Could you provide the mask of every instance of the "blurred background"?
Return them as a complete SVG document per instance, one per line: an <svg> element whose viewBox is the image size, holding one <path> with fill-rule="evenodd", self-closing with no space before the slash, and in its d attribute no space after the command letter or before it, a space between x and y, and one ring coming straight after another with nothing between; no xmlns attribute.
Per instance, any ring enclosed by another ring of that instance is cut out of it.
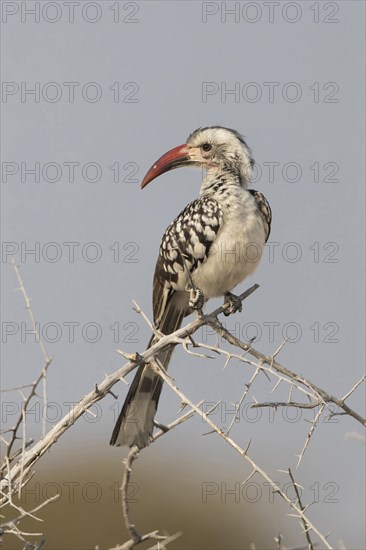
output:
<svg viewBox="0 0 366 550"><path fill-rule="evenodd" d="M256 338L255 346L264 353L272 353L286 337L290 339L278 358L284 365L341 398L364 373L364 2L124 2L107 0L94 2L2 2L2 345L2 388L33 382L43 365L41 350L34 337L11 261L19 265L46 348L53 359L48 376L48 408L37 400L28 417L27 437L40 437L43 416L49 429L94 385L123 364L115 350L142 351L150 335L148 326L131 308L134 299L151 318L151 283L162 232L183 207L198 195L202 173L192 170L171 171L142 192L138 186L148 168L165 151L182 143L197 126L224 125L243 133L258 162L252 187L263 192L273 208L272 232L259 270L240 287L241 291L256 281L261 287L246 302L242 313L229 318L225 326L243 339ZM217 435L202 435L210 431L199 418L193 418L142 452L132 471L131 517L139 531L184 532L169 549L211 549L276 548L275 537L282 532L285 548L306 544L297 520L288 516L289 510L258 476L242 486L251 469ZM358 422L343 416L320 420L298 471L294 469L315 412L251 408L245 406L231 434L244 448L251 438L251 457L284 487L289 478L279 471L292 467L306 503L315 502L308 514L336 548L365 549L365 447ZM109 447L109 439L127 388L122 382L114 387L119 403L109 395L67 432L38 464L36 474L24 491L22 505L28 510L54 493L62 496L39 513L45 522L24 524L30 531L45 532L46 549L106 548L126 541L119 490L126 450ZM212 417L223 428L231 422L233 409L254 369L234 360L224 369L224 358L204 362L177 349L170 367L179 387L194 401L223 402ZM252 388L245 403L288 399L285 387L271 394L272 385L263 377ZM2 422L11 427L19 415L21 399L17 392L2 393ZM180 402L168 388L164 389L157 419L165 424L176 418ZM364 415L363 386L349 399L349 405ZM212 332L202 328L195 340L214 343ZM21 542L7 538L5 548L21 548ZM219 302L212 301L205 309L212 310Z"/></svg>

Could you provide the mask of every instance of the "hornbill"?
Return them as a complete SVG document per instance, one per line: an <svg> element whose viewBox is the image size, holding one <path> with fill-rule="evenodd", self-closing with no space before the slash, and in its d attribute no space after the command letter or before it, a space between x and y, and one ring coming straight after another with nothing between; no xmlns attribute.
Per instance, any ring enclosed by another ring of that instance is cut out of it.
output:
<svg viewBox="0 0 366 550"><path fill-rule="evenodd" d="M229 314L241 309L241 301L229 292L254 271L259 263L265 243L269 237L271 222L271 208L262 193L248 188L254 164L252 154L243 137L237 131L220 126L197 128L188 138L185 144L174 148L165 154L149 169L142 182L141 188L162 174L170 170L186 166L202 167L207 171L201 186L200 197L188 204L166 230L162 238L153 281L153 314L156 327L162 334L170 334L179 328L184 317L196 309L200 310L204 302L213 297L224 296L228 306L225 313ZM140 449L149 444L154 426L154 420L163 382L157 373L147 364L142 364L138 369L130 387L110 441L111 445L137 445ZM173 347L158 353L157 360L167 370ZM156 336L152 336L149 346L156 342Z"/></svg>

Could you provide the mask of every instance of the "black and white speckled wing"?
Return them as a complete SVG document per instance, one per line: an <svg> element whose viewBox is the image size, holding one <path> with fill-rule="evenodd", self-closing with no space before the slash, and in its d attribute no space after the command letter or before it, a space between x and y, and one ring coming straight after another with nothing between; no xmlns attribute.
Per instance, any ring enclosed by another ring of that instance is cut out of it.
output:
<svg viewBox="0 0 366 550"><path fill-rule="evenodd" d="M252 195L256 201L259 212L263 220L266 233L266 243L270 234L272 218L272 212L269 204L267 200L264 195L260 192L255 190L250 189L249 191Z"/></svg>
<svg viewBox="0 0 366 550"><path fill-rule="evenodd" d="M155 323L160 327L165 310L174 291L183 291L189 282L189 275L202 263L207 259L211 245L215 240L223 220L223 214L217 202L213 199L206 196L198 199L189 204L169 226L163 236L154 276L153 291L153 310ZM187 302L188 294L184 292Z"/></svg>

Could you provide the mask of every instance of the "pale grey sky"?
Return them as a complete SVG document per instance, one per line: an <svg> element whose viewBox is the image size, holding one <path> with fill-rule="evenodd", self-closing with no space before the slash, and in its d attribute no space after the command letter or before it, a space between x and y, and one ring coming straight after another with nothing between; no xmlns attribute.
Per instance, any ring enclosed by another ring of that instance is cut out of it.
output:
<svg viewBox="0 0 366 550"><path fill-rule="evenodd" d="M271 239L258 272L239 288L258 282L262 287L245 303L243 313L227 320L227 325L244 338L258 335L257 349L270 354L286 335L295 340L284 348L280 361L335 395L344 395L364 373L364 186L364 2L352 2L139 2L80 2L72 8L67 2L41 2L37 13L36 2L2 2L2 323L2 384L7 387L33 380L41 365L40 349L26 332L29 325L10 262L12 257L19 264L50 354L55 358L49 376L49 400L57 403L61 414L67 412L66 402L76 401L104 376L121 366L116 348L131 352L143 349L150 332L145 324L131 309L133 298L151 315L151 280L162 232L175 216L198 194L201 178L199 170L172 171L141 191L138 184L151 164L167 150L184 142L191 131L200 126L220 124L243 132L259 166L253 188L263 191L273 208ZM338 416L339 424L320 425L297 476L302 484L336 482L338 503L319 502L314 513L325 531L332 529L333 544L342 539L347 548L365 548L362 518L364 510L364 450L360 442L346 437L347 432L362 431L354 421ZM196 361L178 350L170 367L179 385L194 399L236 401L251 373L236 363L222 371L223 361ZM253 438L256 459L272 472L295 464L309 427L304 418L295 423L283 422L280 411L273 424L265 415L255 424L243 420L233 433L241 442ZM206 430L197 419L171 434L161 446L173 462L176 454L188 458L193 451L205 460L206 477L211 464L222 461L244 479L240 464L216 438L200 437ZM89 437L117 468L124 451L108 448L116 404L107 399L100 403L101 420L93 425L79 422L60 446ZM177 399L165 388L157 418L165 423L176 416ZM252 391L257 399L270 400L268 383L264 381ZM361 389L350 402L362 414L364 393ZM126 391L122 383L114 388L122 401Z"/></svg>

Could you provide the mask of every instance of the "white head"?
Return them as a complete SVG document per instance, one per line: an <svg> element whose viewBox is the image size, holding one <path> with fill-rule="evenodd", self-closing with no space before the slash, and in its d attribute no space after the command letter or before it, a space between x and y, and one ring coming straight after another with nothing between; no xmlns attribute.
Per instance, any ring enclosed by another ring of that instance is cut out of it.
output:
<svg viewBox="0 0 366 550"><path fill-rule="evenodd" d="M250 149L241 135L234 130L219 126L199 128L190 134L185 144L174 148L160 158L148 171L141 185L142 188L158 176L172 169L185 166L197 165L207 169L208 176L220 174L229 174L236 178L240 186L247 187L251 178L254 162Z"/></svg>
<svg viewBox="0 0 366 550"><path fill-rule="evenodd" d="M254 160L250 149L247 145L242 135L233 129L217 126L215 127L200 128L196 130L188 137L187 142L188 147L195 150L193 156L199 159L202 157L202 161L197 161L209 172L228 172L239 177L242 186L247 187L252 175Z"/></svg>

